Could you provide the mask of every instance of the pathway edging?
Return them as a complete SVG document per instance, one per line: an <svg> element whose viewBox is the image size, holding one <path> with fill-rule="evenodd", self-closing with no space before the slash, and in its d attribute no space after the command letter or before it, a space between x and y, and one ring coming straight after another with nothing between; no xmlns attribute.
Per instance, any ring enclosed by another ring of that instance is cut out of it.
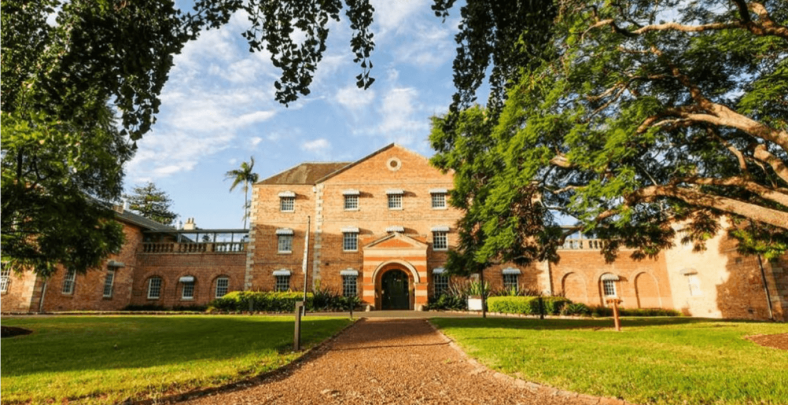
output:
<svg viewBox="0 0 788 405"><path fill-rule="evenodd" d="M443 340L447 342L449 346L460 354L469 364L473 365L476 369L473 373L488 373L498 379L506 382L535 394L541 392L553 396L576 399L581 403L591 405L636 405L617 398L601 397L584 394L580 394L576 392L562 390L549 386L527 381L499 372L490 369L465 353L457 343L446 335L437 327L427 319L427 324L440 335Z"/></svg>
<svg viewBox="0 0 788 405"><path fill-rule="evenodd" d="M193 390L181 393L173 394L157 398L152 398L141 400L134 400L130 399L122 402L121 405L150 405L167 404L196 399L217 394L243 389L262 383L275 376L289 374L306 362L320 356L326 350L328 345L349 329L359 323L364 321L364 318L354 318L351 323L343 328L327 339L304 351L301 356L286 365L277 368L240 381L219 386Z"/></svg>

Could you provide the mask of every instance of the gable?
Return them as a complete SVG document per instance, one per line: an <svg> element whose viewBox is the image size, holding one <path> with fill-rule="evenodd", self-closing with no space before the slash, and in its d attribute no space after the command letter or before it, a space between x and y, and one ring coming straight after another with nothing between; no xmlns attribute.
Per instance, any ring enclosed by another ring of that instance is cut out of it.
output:
<svg viewBox="0 0 788 405"><path fill-rule="evenodd" d="M390 234L370 243L364 248L365 250L390 249L423 249L427 247L426 243L405 235L398 233Z"/></svg>
<svg viewBox="0 0 788 405"><path fill-rule="evenodd" d="M415 181L453 182L451 174L442 174L440 170L431 166L427 158L396 144L391 144L320 180L319 183L342 183L346 184L355 183L396 183L405 184Z"/></svg>

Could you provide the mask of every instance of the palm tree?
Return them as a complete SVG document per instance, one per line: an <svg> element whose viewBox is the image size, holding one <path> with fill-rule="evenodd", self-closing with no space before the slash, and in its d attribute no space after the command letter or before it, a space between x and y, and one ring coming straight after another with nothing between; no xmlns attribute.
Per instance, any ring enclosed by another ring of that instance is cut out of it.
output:
<svg viewBox="0 0 788 405"><path fill-rule="evenodd" d="M228 171L225 175L226 179L231 179L233 182L230 188L231 193L239 184L243 184L244 198L245 196L243 223L244 229L246 229L246 222L249 215L249 210L250 206L248 196L250 185L258 181L258 174L253 173L254 159L252 155L249 163L245 162L242 162L239 169Z"/></svg>

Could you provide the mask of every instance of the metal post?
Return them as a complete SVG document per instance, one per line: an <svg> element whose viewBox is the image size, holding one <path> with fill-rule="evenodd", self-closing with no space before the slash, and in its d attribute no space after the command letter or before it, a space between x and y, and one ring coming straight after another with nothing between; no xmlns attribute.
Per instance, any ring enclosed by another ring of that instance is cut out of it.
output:
<svg viewBox="0 0 788 405"><path fill-rule="evenodd" d="M305 242L304 255L302 265L302 271L304 275L303 300L303 315L306 316L307 287L308 271L308 264L307 262L308 258L309 236L310 229L311 223L311 218L312 217L308 216L307 221L307 226L305 234Z"/></svg>
<svg viewBox="0 0 788 405"><path fill-rule="evenodd" d="M544 304L542 295L540 294L538 297L539 304L540 318L542 320L544 320L545 312Z"/></svg>
<svg viewBox="0 0 788 405"><path fill-rule="evenodd" d="M295 319L294 342L294 351L301 351L301 321L302 309L304 306L304 302L295 302Z"/></svg>

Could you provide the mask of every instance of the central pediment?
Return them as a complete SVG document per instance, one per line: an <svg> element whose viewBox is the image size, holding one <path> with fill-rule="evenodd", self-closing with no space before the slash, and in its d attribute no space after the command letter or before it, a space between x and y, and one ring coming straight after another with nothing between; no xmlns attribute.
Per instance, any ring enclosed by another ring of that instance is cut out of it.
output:
<svg viewBox="0 0 788 405"><path fill-rule="evenodd" d="M427 249L427 243L416 238L396 232L375 240L365 246L363 250L376 250L399 249Z"/></svg>

